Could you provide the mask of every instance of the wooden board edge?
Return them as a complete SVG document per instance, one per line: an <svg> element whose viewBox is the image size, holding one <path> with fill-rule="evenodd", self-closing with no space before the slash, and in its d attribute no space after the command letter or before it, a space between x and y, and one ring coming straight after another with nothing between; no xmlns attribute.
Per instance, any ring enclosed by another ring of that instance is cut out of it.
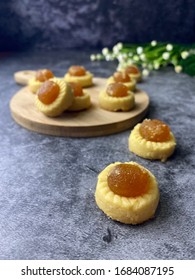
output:
<svg viewBox="0 0 195 280"><path fill-rule="evenodd" d="M89 129L88 127L82 128L82 132L80 134L78 131L78 127L63 127L59 130L59 126L51 125L48 129L48 127L39 123L38 129L34 122L28 121L24 118L11 110L11 113L12 117L16 123L25 128L31 131L45 135L64 137L83 138L88 138L102 136L106 136L118 133L132 128L139 122L144 118L148 111L149 107L149 102L148 105L142 112L140 115L131 120L131 124L128 119L124 121L116 124L115 130L112 129L109 124L98 126L100 125L95 126L92 128L90 128L90 135L89 133Z"/></svg>

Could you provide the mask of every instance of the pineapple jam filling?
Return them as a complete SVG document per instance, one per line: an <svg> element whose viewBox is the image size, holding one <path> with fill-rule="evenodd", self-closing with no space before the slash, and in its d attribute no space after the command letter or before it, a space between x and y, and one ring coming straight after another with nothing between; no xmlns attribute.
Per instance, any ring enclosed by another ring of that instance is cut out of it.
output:
<svg viewBox="0 0 195 280"><path fill-rule="evenodd" d="M36 73L35 78L37 81L44 82L48 80L49 80L49 79L54 77L53 73L49 70L48 69L44 69L42 70L38 70Z"/></svg>
<svg viewBox="0 0 195 280"><path fill-rule="evenodd" d="M39 89L37 93L38 97L38 98L43 104L48 105L54 102L58 96L60 92L60 88L57 84L52 81L47 81L43 83L43 84Z"/></svg>
<svg viewBox="0 0 195 280"><path fill-rule="evenodd" d="M149 141L158 142L165 142L170 140L170 129L168 125L167 125L162 121L154 119L153 120L147 119L145 119L142 123L139 130L142 137L147 140Z"/></svg>
<svg viewBox="0 0 195 280"><path fill-rule="evenodd" d="M125 68L125 72L128 74L139 74L139 69L135 66L130 65L132 66L128 66Z"/></svg>
<svg viewBox="0 0 195 280"><path fill-rule="evenodd" d="M79 96L83 96L84 95L82 87L79 83L69 82L71 83L69 83L73 91L73 93L75 97Z"/></svg>
<svg viewBox="0 0 195 280"><path fill-rule="evenodd" d="M107 178L107 182L110 189L116 194L121 196L130 197L136 197L144 194L148 191L149 187L149 174L143 169L136 165L121 163L123 164L119 164L112 169Z"/></svg>
<svg viewBox="0 0 195 280"><path fill-rule="evenodd" d="M86 70L83 66L79 66L76 65L72 66L68 69L68 71L69 75L74 76L84 76L86 74Z"/></svg>
<svg viewBox="0 0 195 280"><path fill-rule="evenodd" d="M131 80L130 76L125 72L123 72L118 71L117 73L116 71L113 75L114 81L116 82L120 82L124 83L132 81Z"/></svg>
<svg viewBox="0 0 195 280"><path fill-rule="evenodd" d="M109 96L116 97L123 97L128 96L128 88L126 86L121 83L112 83L110 84L109 84L106 90L106 92Z"/></svg>

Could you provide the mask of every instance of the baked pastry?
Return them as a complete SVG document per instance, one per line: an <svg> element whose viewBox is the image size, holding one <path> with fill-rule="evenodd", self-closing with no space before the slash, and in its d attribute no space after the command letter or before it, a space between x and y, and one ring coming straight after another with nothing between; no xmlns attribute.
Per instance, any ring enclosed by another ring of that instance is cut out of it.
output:
<svg viewBox="0 0 195 280"><path fill-rule="evenodd" d="M63 79L53 78L43 83L37 92L35 98L35 103L38 110L44 114L50 117L55 117L60 115L64 111L71 106L74 97L73 94L72 90L69 84L66 83Z"/></svg>
<svg viewBox="0 0 195 280"><path fill-rule="evenodd" d="M132 109L134 107L135 103L134 93L131 92L124 84L120 83L112 83L108 85L106 89L100 92L99 97L99 103L100 107L106 110L111 111L128 111Z"/></svg>
<svg viewBox="0 0 195 280"><path fill-rule="evenodd" d="M36 70L35 77L29 80L28 82L28 86L30 90L32 93L36 93L37 91L43 83L44 82L54 77L54 74L48 69L42 69L37 71Z"/></svg>
<svg viewBox="0 0 195 280"><path fill-rule="evenodd" d="M136 82L142 81L141 80L142 76L140 71L138 67L135 65L128 65L130 66L126 66L123 70L125 72L133 79L137 81Z"/></svg>
<svg viewBox="0 0 195 280"><path fill-rule="evenodd" d="M78 83L83 87L87 87L93 85L93 80L92 82L93 76L93 74L86 70L83 66L74 65L70 67L64 77L65 81L69 83L73 82Z"/></svg>
<svg viewBox="0 0 195 280"><path fill-rule="evenodd" d="M124 71L122 72L123 71L118 71L114 73L113 76L109 77L107 81L107 84L119 82L124 84L129 90L134 91L136 87L136 81L132 78L125 72Z"/></svg>
<svg viewBox="0 0 195 280"><path fill-rule="evenodd" d="M129 138L129 150L139 156L148 159L158 159L163 162L167 160L167 158L171 156L175 150L176 142L175 138L168 125L163 122L159 120L154 120L146 119L141 123L137 124L131 132Z"/></svg>
<svg viewBox="0 0 195 280"><path fill-rule="evenodd" d="M143 222L153 217L155 213L159 200L159 193L158 184L154 175L148 170L142 166L134 162L127 162L123 163L119 162L115 162L107 166L98 176L98 180L95 193L95 199L98 206L107 216L113 219L123 223L130 224L138 224Z"/></svg>
<svg viewBox="0 0 195 280"><path fill-rule="evenodd" d="M88 109L91 105L90 95L85 91L84 91L79 83L69 83L72 89L74 97L72 105L68 108L68 111L80 111L86 109Z"/></svg>

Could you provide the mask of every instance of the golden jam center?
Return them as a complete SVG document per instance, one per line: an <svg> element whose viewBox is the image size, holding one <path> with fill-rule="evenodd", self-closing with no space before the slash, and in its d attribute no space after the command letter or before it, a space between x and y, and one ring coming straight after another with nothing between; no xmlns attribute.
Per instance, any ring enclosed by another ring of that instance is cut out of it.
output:
<svg viewBox="0 0 195 280"><path fill-rule="evenodd" d="M139 132L143 138L149 141L158 142L164 142L170 140L170 130L169 126L162 121L154 119L153 120L147 119L145 119L140 126Z"/></svg>
<svg viewBox="0 0 195 280"><path fill-rule="evenodd" d="M86 73L86 69L82 66L75 65L71 66L68 70L68 73L72 76L84 76Z"/></svg>
<svg viewBox="0 0 195 280"><path fill-rule="evenodd" d="M149 187L149 176L148 172L144 169L136 165L123 163L115 166L108 175L107 179L108 187L116 194L121 196L130 197L136 197L144 194L148 191Z"/></svg>
<svg viewBox="0 0 195 280"><path fill-rule="evenodd" d="M82 87L79 83L75 83L71 82L72 83L69 83L73 91L73 93L75 97L78 96L83 96L83 94L84 96Z"/></svg>
<svg viewBox="0 0 195 280"><path fill-rule="evenodd" d="M51 73L53 72L47 69L42 69L44 70L38 70L35 75L35 79L38 81L43 82L48 80L49 79L54 77L53 73Z"/></svg>
<svg viewBox="0 0 195 280"><path fill-rule="evenodd" d="M124 84L120 83L112 83L108 85L106 91L106 92L109 96L116 97L123 97L128 96L128 89Z"/></svg>
<svg viewBox="0 0 195 280"><path fill-rule="evenodd" d="M55 82L51 81L48 81L44 82L37 92L38 98L43 104L48 105L54 102L58 96L60 92L60 87Z"/></svg>
<svg viewBox="0 0 195 280"><path fill-rule="evenodd" d="M123 72L117 71L119 72L115 72L113 75L114 81L116 82L120 82L124 83L126 82L130 82L131 80L130 76L125 72Z"/></svg>
<svg viewBox="0 0 195 280"><path fill-rule="evenodd" d="M125 68L125 72L128 74L139 74L139 69L135 66L132 65L128 66Z"/></svg>

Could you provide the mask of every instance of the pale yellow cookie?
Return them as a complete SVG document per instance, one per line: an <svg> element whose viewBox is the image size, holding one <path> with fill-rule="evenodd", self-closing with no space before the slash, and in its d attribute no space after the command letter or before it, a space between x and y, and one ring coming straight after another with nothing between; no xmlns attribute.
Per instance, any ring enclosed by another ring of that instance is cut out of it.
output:
<svg viewBox="0 0 195 280"><path fill-rule="evenodd" d="M127 87L130 91L134 91L136 88L136 81L133 79L132 78L130 82L120 82L123 83L126 87L127 85ZM115 83L114 77L112 76L108 78L107 81L107 85L112 84L110 83Z"/></svg>
<svg viewBox="0 0 195 280"><path fill-rule="evenodd" d="M44 83L37 80L34 78L33 78L29 80L28 83L28 88L29 88L31 92L35 94L40 87L40 86Z"/></svg>
<svg viewBox="0 0 195 280"><path fill-rule="evenodd" d="M142 78L141 72L140 71L136 65L129 65L127 66L120 71L122 71L126 72L129 76L137 82L140 82Z"/></svg>
<svg viewBox="0 0 195 280"><path fill-rule="evenodd" d="M130 77L137 82L140 82L142 80L142 76L140 72L136 74L130 73L132 74L129 74Z"/></svg>
<svg viewBox="0 0 195 280"><path fill-rule="evenodd" d="M66 82L71 83L71 82L78 83L83 87L88 87L92 85L93 85L93 74L91 72L87 71L86 71L85 75L81 76L73 76L68 73L65 74L64 78Z"/></svg>
<svg viewBox="0 0 195 280"><path fill-rule="evenodd" d="M68 109L68 111L82 111L80 110L88 109L91 105L90 95L87 93L83 91L83 95L81 96L74 96L74 99L72 104Z"/></svg>
<svg viewBox="0 0 195 280"><path fill-rule="evenodd" d="M109 188L107 179L109 174L113 169L117 165L121 164L120 162L116 162L109 165L99 174L95 194L95 199L98 206L107 216L114 220L127 224L138 224L143 222L153 217L157 208L159 201L160 194L159 193L158 184L154 175L150 171L145 168L134 162L127 162L124 164L135 165L140 167L144 172L148 173L148 178L149 182L147 191L143 194L135 197L129 197L123 196L116 194Z"/></svg>
<svg viewBox="0 0 195 280"><path fill-rule="evenodd" d="M39 69L41 70L37 70L35 74L35 77L31 78L28 82L28 88L29 88L31 92L35 94L40 87L43 83L44 82L49 79L54 78L54 74L48 69Z"/></svg>
<svg viewBox="0 0 195 280"><path fill-rule="evenodd" d="M58 85L60 90L59 93L59 94L55 100L50 104L49 105L45 104L39 100L38 95L35 96L35 104L38 110L44 114L50 117L55 117L60 115L61 114L72 105L74 97L73 94L72 90L69 84L68 84L62 79L54 78L50 79L50 80Z"/></svg>
<svg viewBox="0 0 195 280"><path fill-rule="evenodd" d="M130 91L128 91L128 95L123 97L117 97L109 96L106 92L106 90L104 90L100 92L99 97L99 103L100 107L106 110L111 111L128 111L132 109L134 107L135 103L134 93Z"/></svg>
<svg viewBox="0 0 195 280"><path fill-rule="evenodd" d="M129 150L139 156L148 159L155 159L160 160L163 162L167 160L167 158L171 156L175 150L176 142L175 138L172 132L170 130L170 139L164 142L158 142L146 140L140 133L140 128L141 124L139 122L134 128L131 132L129 138Z"/></svg>

